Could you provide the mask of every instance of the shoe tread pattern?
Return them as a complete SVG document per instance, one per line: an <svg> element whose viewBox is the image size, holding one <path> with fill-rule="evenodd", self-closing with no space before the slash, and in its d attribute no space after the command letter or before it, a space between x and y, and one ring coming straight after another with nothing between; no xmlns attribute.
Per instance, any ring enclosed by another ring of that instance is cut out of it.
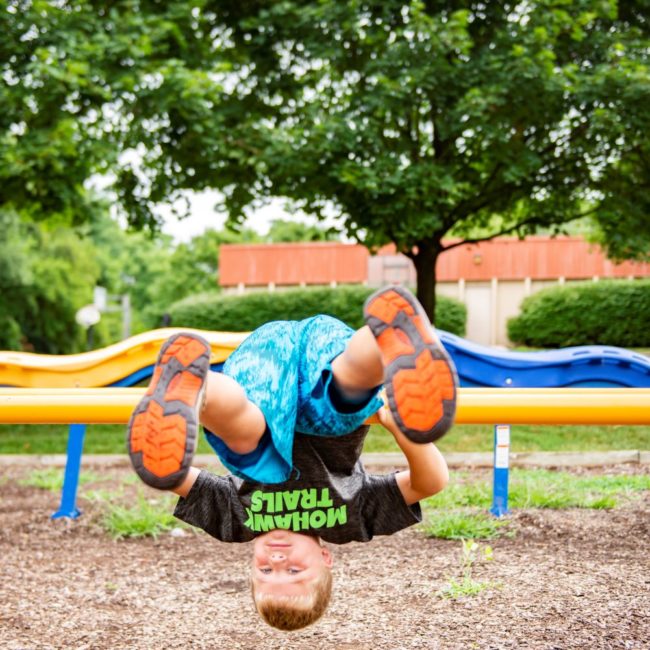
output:
<svg viewBox="0 0 650 650"><path fill-rule="evenodd" d="M179 484L187 473L195 451L198 433L198 409L210 363L210 346L206 341L196 335L184 333L174 336L163 345L154 369L151 385L134 411L127 429L127 449L135 470L144 482L159 489L168 489Z"/></svg>
<svg viewBox="0 0 650 650"><path fill-rule="evenodd" d="M413 441L422 443L437 440L453 426L458 381L455 369L419 304L409 292L399 286L380 290L368 298L364 310L366 321L376 338L381 351L385 367L385 385L389 408L399 428Z"/></svg>

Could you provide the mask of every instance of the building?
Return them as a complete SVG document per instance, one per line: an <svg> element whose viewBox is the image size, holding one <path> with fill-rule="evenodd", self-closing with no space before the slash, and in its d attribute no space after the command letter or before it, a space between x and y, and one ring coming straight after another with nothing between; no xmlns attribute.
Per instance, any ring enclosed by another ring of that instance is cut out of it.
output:
<svg viewBox="0 0 650 650"><path fill-rule="evenodd" d="M509 318L517 314L522 300L542 288L558 284L614 278L637 278L650 276L650 264L628 262L616 264L607 259L600 248L577 237L530 237L524 240L513 238L501 238L478 244L461 245L446 252L439 258L437 272L439 294L455 298L466 304L468 310L467 339L487 345L508 345L506 323ZM271 290L292 286L355 284L366 284L373 287L394 283L415 287L415 271L410 260L389 245L372 256L364 246L329 242L307 242L309 243L222 245L220 256L220 284L225 290L242 292L251 288L267 288Z"/></svg>

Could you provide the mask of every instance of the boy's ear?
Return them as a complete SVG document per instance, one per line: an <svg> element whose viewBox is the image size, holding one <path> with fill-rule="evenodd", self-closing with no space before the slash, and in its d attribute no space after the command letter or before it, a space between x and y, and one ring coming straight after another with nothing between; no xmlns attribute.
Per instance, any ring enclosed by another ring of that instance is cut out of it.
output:
<svg viewBox="0 0 650 650"><path fill-rule="evenodd" d="M329 568L331 568L333 564L333 557L329 549L323 547L322 546L321 551L325 566Z"/></svg>

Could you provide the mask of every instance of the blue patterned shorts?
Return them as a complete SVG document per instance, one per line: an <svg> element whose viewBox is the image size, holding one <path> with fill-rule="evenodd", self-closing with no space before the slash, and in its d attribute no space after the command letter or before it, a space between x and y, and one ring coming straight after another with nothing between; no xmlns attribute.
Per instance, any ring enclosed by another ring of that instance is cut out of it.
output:
<svg viewBox="0 0 650 650"><path fill-rule="evenodd" d="M206 430L206 437L224 465L234 474L242 478L262 483L279 483L288 479L292 471L292 451L295 432L323 436L335 436L351 433L383 405L377 393L352 413L342 413L332 404L328 389L332 378L331 363L344 349L354 331L338 319L322 315L301 321L279 321L267 323L254 331L230 356L224 364L223 373L235 379L244 389L248 398L260 408L266 419L268 429L256 450L246 455L235 454L215 435Z"/></svg>

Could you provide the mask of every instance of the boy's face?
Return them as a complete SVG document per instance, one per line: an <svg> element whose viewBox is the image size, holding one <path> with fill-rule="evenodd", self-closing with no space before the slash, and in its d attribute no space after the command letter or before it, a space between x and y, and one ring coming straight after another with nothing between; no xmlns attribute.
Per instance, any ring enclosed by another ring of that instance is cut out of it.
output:
<svg viewBox="0 0 650 650"><path fill-rule="evenodd" d="M313 582L319 578L324 567L331 567L333 560L328 549L321 547L317 538L285 530L275 530L255 538L254 545L252 576L256 593L278 596L302 596L310 594Z"/></svg>

